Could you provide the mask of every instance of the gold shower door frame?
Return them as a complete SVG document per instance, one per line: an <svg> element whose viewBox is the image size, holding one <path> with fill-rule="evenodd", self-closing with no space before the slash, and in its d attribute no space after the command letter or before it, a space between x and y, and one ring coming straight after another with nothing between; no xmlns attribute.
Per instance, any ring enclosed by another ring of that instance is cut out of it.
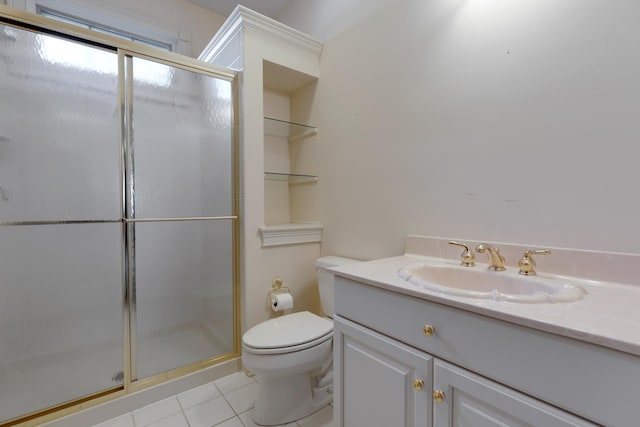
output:
<svg viewBox="0 0 640 427"><path fill-rule="evenodd" d="M122 323L124 384L87 396L0 423L0 427L6 427L15 425L36 426L165 382L238 357L240 353L240 312L239 273L240 269L239 206L239 177L238 128L237 124L239 91L237 76L235 72L210 65L188 57L137 44L105 34L95 32L30 13L0 5L0 23L37 33L51 34L118 52L118 93L121 160L120 165L121 193L120 221L34 221L22 223L0 223L0 226L117 222L122 222L122 240L124 247L122 263ZM232 136L231 159L232 212L229 216L164 218L135 218L129 208L130 204L127 198L133 196L127 188L129 169L127 165L131 160L131 145L132 77L132 61L135 57L231 82L233 106L231 121ZM233 319L233 352L219 355L139 380L136 373L136 335L135 328L136 312L135 289L132 279L134 267L131 262L131 248L128 236L135 223L151 222L200 221L215 221L230 220L232 224L233 289L232 293Z"/></svg>
<svg viewBox="0 0 640 427"><path fill-rule="evenodd" d="M238 181L237 128L233 123L232 172L233 214L228 216L156 218L135 218L133 207L133 173L132 134L133 79L132 58L140 58L200 74L231 81L233 89L233 100L237 101L237 81L234 75L221 75L220 71L168 60L158 52L153 56L126 49L118 49L119 77L120 131L123 151L121 165L122 193L123 197L122 216L125 246L124 261L123 293L124 297L123 328L125 361L124 366L125 389L129 391L137 391L230 359L240 355L239 340L239 295L238 291L239 253L238 215L239 203L237 195ZM234 349L232 353L214 357L158 374L148 378L138 379L137 369L136 332L135 328L137 312L136 295L132 257L134 239L130 238L131 226L137 223L199 221L219 221L222 220L233 220L234 264L233 268L234 284ZM234 122L237 115L237 102L234 102Z"/></svg>

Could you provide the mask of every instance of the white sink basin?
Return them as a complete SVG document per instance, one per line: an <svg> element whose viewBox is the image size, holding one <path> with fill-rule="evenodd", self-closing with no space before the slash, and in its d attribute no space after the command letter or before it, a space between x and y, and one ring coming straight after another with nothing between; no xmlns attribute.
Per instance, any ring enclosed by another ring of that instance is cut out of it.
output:
<svg viewBox="0 0 640 427"><path fill-rule="evenodd" d="M480 266L472 267L443 263L433 263L421 262L403 268L398 271L398 276L402 279L415 286L432 291L455 296L467 297L524 303L571 302L583 298L586 293L583 288L558 279L536 276L524 276L512 271L492 271Z"/></svg>

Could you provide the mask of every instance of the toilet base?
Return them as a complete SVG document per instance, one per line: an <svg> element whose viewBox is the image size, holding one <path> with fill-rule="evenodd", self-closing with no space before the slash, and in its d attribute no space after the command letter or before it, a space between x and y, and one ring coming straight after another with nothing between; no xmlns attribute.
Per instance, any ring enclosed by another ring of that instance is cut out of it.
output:
<svg viewBox="0 0 640 427"><path fill-rule="evenodd" d="M321 409L331 403L333 398L332 391L332 384L322 387L314 388L308 371L297 375L288 376L284 378L272 377L259 378L259 384L253 416L253 420L256 424L264 426L272 426L290 423L306 417ZM304 390L304 392L291 395L290 390Z"/></svg>

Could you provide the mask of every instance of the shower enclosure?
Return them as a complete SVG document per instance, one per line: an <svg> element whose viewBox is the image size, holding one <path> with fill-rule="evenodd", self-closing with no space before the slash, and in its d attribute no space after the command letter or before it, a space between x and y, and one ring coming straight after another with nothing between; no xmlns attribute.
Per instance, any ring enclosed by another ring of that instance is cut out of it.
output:
<svg viewBox="0 0 640 427"><path fill-rule="evenodd" d="M120 391L129 391L238 355L237 176L234 116L235 85L234 74L170 54L78 30L40 17L16 17L0 10L0 425L58 407Z"/></svg>

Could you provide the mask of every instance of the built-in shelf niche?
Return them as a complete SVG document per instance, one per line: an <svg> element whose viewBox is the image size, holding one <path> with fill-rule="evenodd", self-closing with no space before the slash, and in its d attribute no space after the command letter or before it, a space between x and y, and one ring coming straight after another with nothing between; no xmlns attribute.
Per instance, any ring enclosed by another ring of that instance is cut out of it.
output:
<svg viewBox="0 0 640 427"><path fill-rule="evenodd" d="M318 134L318 127L289 120L293 109L297 109L291 103L298 91L309 87L317 78L265 60L263 64L264 114L263 119L265 143L265 167L265 226L258 227L263 247L313 243L321 242L323 228L322 224L306 221L302 218L293 218L290 211L292 194L301 191L315 191L311 188L292 190L293 186L313 185L318 182L318 176L298 172L298 165L291 163L291 153L302 147L298 144L307 144L307 139L314 143L313 137ZM301 117L293 113L293 117Z"/></svg>

